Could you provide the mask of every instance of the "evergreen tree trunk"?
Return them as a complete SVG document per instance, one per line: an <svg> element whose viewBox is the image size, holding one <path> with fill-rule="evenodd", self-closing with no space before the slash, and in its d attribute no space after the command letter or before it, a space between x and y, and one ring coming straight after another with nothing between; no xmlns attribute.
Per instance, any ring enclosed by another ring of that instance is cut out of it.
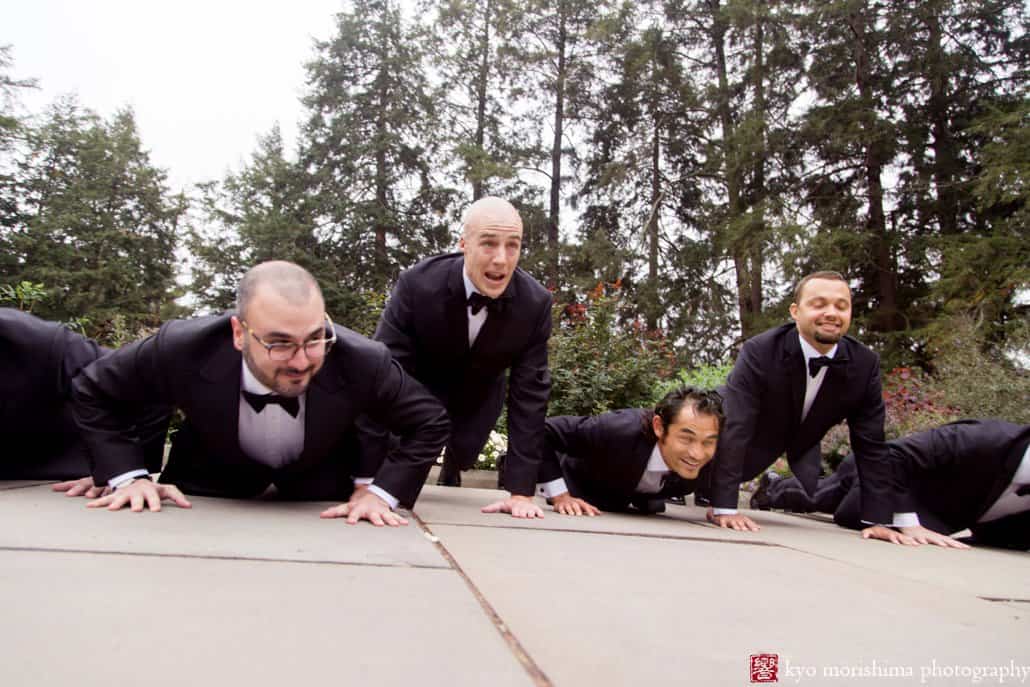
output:
<svg viewBox="0 0 1030 687"><path fill-rule="evenodd" d="M730 97L725 49L725 37L728 25L722 14L719 0L709 0L708 4L712 15L712 47L715 54L718 87L717 110L722 128L724 169L724 176L728 200L727 226L732 227L743 214L742 183L735 127L730 106ZM746 339L753 335L751 291L748 252L742 240L732 239L729 246L735 269L738 309L742 338Z"/></svg>
<svg viewBox="0 0 1030 687"><path fill-rule="evenodd" d="M486 114L488 85L490 69L490 27L492 19L492 0L486 0L479 43L479 66L476 84L476 125L474 140L477 150L485 150ZM484 196L484 179L479 175L475 175L472 180L472 192L473 202Z"/></svg>
<svg viewBox="0 0 1030 687"><path fill-rule="evenodd" d="M939 16L931 9L927 18L927 25L929 34L928 65L930 81L929 115L933 137L934 160L933 167L934 183L936 194L935 212L939 225L940 232L944 235L958 234L959 195L956 188L956 179L961 171L954 137L951 130L948 113L949 95L947 91L948 71L941 43L941 28Z"/></svg>
<svg viewBox="0 0 1030 687"><path fill-rule="evenodd" d="M560 6L558 14L559 21L556 46L557 54L557 70L555 88L554 131L551 152L551 165L550 196L548 222L548 249L549 253L547 281L547 286L552 289L557 288L559 263L559 229L562 149L566 81L567 77L566 66L567 26L564 10Z"/></svg>
<svg viewBox="0 0 1030 687"><path fill-rule="evenodd" d="M890 237L887 230L883 205L883 188L882 183L883 163L880 153L880 145L876 138L874 122L876 117L875 104L876 98L873 92L871 70L866 45L868 28L864 11L849 14L849 25L853 36L852 49L855 66L856 85L862 102L867 109L865 121L869 135L865 144L863 167L866 179L868 207L866 225L877 278L876 283L878 307L871 321L872 327L879 331L893 331L898 328L897 277L892 258Z"/></svg>

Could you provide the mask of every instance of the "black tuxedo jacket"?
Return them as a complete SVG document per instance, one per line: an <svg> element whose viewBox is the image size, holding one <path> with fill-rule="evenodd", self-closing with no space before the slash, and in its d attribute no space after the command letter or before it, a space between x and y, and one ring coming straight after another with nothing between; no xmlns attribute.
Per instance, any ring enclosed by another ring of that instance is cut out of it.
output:
<svg viewBox="0 0 1030 687"><path fill-rule="evenodd" d="M551 330L551 294L522 269L517 269L501 298L504 302L503 312L490 312L471 349L468 343L468 309L462 272L464 263L463 254L455 253L427 258L401 274L377 326L375 339L384 343L399 363L445 404L452 421L452 434L471 433L485 439L500 413L506 372L508 372L508 420L509 442L504 481L513 494L533 495L539 463L544 420L550 391L550 378L547 362L547 345ZM492 412L483 412L483 405L491 406Z"/></svg>
<svg viewBox="0 0 1030 687"><path fill-rule="evenodd" d="M85 444L81 440L72 415L70 399L72 380L84 366L107 353L107 349L57 323L46 321L14 309L0 308L0 377L3 381L4 394L0 401L0 431L4 444L0 465L0 479L72 479L90 474L90 463ZM168 412L163 412L159 418L149 417L160 425L147 445L146 468L156 471L160 469Z"/></svg>
<svg viewBox="0 0 1030 687"><path fill-rule="evenodd" d="M545 443L539 481L544 483L563 476L572 495L586 500L604 510L621 510L638 496L636 488L645 471L656 442L649 429L653 411L645 409L625 409L607 412L596 416L559 416L546 419ZM644 496L651 499L661 499L693 493L698 482L706 479L710 464L703 467L698 480L686 480L671 472L660 493Z"/></svg>
<svg viewBox="0 0 1030 687"><path fill-rule="evenodd" d="M840 340L836 355L848 363L829 368L807 417L801 422L807 372L796 326L792 322L759 334L745 343L723 390L726 421L720 435L713 474L712 502L715 507L737 508L739 483L755 477L785 451L792 470L809 493L813 494L820 468L819 442L830 428L846 419L848 423L852 449L856 455L862 487L862 519L876 524L892 522L897 475L893 472L884 439L884 414L878 355L847 335Z"/></svg>
<svg viewBox="0 0 1030 687"><path fill-rule="evenodd" d="M1030 425L1019 425L999 420L963 420L889 442L889 447L902 473L902 493L898 507L899 512L918 512L925 526L948 533L974 526L1011 483L1030 442Z"/></svg>
<svg viewBox="0 0 1030 687"><path fill-rule="evenodd" d="M143 465L139 448L124 431L138 403L158 401L179 407L186 415L185 427L177 434L162 481L199 485L190 492L243 497L258 495L272 482L285 482L328 461L350 467L356 459L350 431L356 417L367 412L404 439L375 475L375 483L407 506L413 504L448 433L447 415L436 399L403 372L383 346L337 325L337 340L306 392L305 445L299 460L277 471L248 459L239 446L238 431L242 356L233 346L229 315L166 322L154 336L126 346L88 366L74 381L75 416L95 459L94 479L99 483Z"/></svg>

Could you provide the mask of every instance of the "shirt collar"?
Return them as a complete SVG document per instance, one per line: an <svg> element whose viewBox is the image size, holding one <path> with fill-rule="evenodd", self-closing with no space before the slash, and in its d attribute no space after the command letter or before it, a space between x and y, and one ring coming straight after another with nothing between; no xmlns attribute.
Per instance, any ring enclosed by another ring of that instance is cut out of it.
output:
<svg viewBox="0 0 1030 687"><path fill-rule="evenodd" d="M658 472L667 473L671 471L663 458L658 443L656 443L652 451L646 467L646 472Z"/></svg>
<svg viewBox="0 0 1030 687"><path fill-rule="evenodd" d="M471 280L467 272L467 267L463 263L462 274L466 296L466 300L474 293L480 293Z"/></svg>
<svg viewBox="0 0 1030 687"><path fill-rule="evenodd" d="M805 338L798 333L801 348L804 356L806 368L810 359L823 356L824 355L829 358L834 358L838 348L838 344L836 344L825 354L818 352Z"/></svg>
<svg viewBox="0 0 1030 687"><path fill-rule="evenodd" d="M275 393L274 391L263 384L255 377L247 365L245 360L242 360L242 381L241 390L260 395L266 395Z"/></svg>

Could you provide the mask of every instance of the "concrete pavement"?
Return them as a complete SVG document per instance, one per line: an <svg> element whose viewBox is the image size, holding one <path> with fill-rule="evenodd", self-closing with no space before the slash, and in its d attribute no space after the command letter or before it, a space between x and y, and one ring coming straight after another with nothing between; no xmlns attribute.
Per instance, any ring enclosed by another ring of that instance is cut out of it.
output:
<svg viewBox="0 0 1030 687"><path fill-rule="evenodd" d="M664 515L573 518L552 513L534 522L480 513L478 508L503 494L489 489L425 487L408 528L382 529L317 518L326 504L193 499L193 509L137 514L86 510L83 501L52 493L44 483L0 483L0 642L8 659L0 663L0 685L106 685L133 679L143 684L242 685L252 686L366 680L385 685L749 685L752 655L774 655L779 684L1020 684L1020 668L1030 673L1030 555L988 550L950 551L929 547L909 548L868 541L816 518L758 512L761 533L738 533L709 526L701 508L670 506Z"/></svg>

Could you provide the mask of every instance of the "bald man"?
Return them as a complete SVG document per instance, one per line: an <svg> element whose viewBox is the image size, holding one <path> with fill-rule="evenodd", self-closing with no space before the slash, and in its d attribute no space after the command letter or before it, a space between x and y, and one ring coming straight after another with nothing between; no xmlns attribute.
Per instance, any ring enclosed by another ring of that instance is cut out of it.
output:
<svg viewBox="0 0 1030 687"><path fill-rule="evenodd" d="M374 338L386 344L398 362L445 404L451 421L451 434L446 449L440 484L460 487L460 471L471 468L485 444L507 397L509 444L503 481L511 496L485 508L486 512L507 512L516 517L543 517L542 509L532 501L540 459L550 381L547 362L547 344L551 330L551 294L518 266L524 228L517 210L502 198L484 197L471 205L463 218L459 252L427 258L401 274L377 326ZM382 462L388 443L384 433L373 426L363 427L363 460L370 475Z"/></svg>
<svg viewBox="0 0 1030 687"><path fill-rule="evenodd" d="M273 484L282 498L347 501L322 513L322 517L347 517L351 524L365 518L376 525L406 525L393 508L413 504L448 433L446 414L441 404L395 362L386 348L330 321L316 280L299 266L286 262L267 262L252 268L239 283L236 314L166 322L154 336L126 346L86 367L75 381L73 401L76 421L94 458L94 484L113 487L113 493L90 502L92 507L160 510L163 498L189 508L185 494L245 498L261 495ZM158 484L150 481L139 445L129 433L135 409L145 402L175 405L185 413L185 422L173 438L169 459ZM375 473L372 485L354 490L358 451L352 424L361 414L387 425L401 440Z"/></svg>

